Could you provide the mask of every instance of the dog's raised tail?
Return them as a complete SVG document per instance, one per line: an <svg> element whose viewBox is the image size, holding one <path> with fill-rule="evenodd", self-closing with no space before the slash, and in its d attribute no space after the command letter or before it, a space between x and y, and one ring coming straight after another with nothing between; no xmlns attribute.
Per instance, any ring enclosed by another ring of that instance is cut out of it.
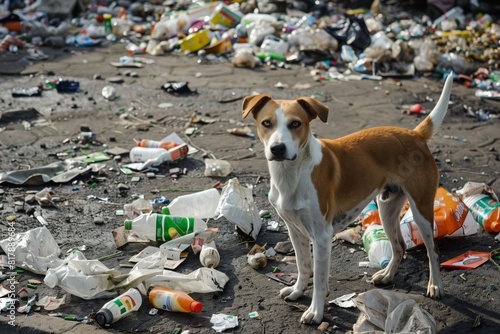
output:
<svg viewBox="0 0 500 334"><path fill-rule="evenodd" d="M429 115L413 130L418 133L427 141L436 133L442 122L446 114L448 107L450 95L453 83L453 73L450 73L447 77L442 92L438 101L436 105Z"/></svg>

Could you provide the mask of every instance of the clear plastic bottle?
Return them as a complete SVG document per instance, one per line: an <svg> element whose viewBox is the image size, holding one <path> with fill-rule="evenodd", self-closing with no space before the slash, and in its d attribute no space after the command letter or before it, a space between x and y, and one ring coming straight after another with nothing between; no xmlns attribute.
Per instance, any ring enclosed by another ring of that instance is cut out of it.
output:
<svg viewBox="0 0 500 334"><path fill-rule="evenodd" d="M135 200L131 203L125 204L123 208L124 210L124 218L130 220L134 219L142 214L150 213L153 211L153 207L150 201L142 198L140 198Z"/></svg>
<svg viewBox="0 0 500 334"><path fill-rule="evenodd" d="M178 144L174 142L164 141L159 141L143 139L137 143L137 146L140 147L158 148L162 148L168 150L169 150L177 146L178 146Z"/></svg>
<svg viewBox="0 0 500 334"><path fill-rule="evenodd" d="M478 194L469 196L464 199L465 204L469 207L471 213L478 223L488 232L493 233L500 232L500 203L496 201L487 194Z"/></svg>
<svg viewBox="0 0 500 334"><path fill-rule="evenodd" d="M178 216L185 216L199 218L211 218L215 216L220 197L220 194L218 190L213 188L202 191L180 196L172 200L168 206L162 208L162 214Z"/></svg>
<svg viewBox="0 0 500 334"><path fill-rule="evenodd" d="M134 311L137 311L140 307L142 303L142 297L139 291L134 288L129 289L129 290L117 297L103 305L100 310L96 313L94 318L98 324L102 327L110 324L115 322Z"/></svg>
<svg viewBox="0 0 500 334"><path fill-rule="evenodd" d="M211 242L206 244L203 244L199 257L200 258L200 262L204 267L211 268L216 268L220 262L220 255L217 249L214 241Z"/></svg>
<svg viewBox="0 0 500 334"><path fill-rule="evenodd" d="M152 287L148 290L148 297L151 303L155 308L173 312L181 312L188 313L192 312L197 313L201 312L203 307L202 303L196 301L186 293L181 291L176 291L166 287L160 286Z"/></svg>
<svg viewBox="0 0 500 334"><path fill-rule="evenodd" d="M125 230L131 230L141 238L153 241L168 241L201 229L206 229L207 227L206 223L200 218L174 216L151 213L139 216L132 220L125 220L124 224Z"/></svg>
<svg viewBox="0 0 500 334"><path fill-rule="evenodd" d="M362 212L361 215L362 224L365 229L370 225L375 224L382 225L381 220L376 202L373 199L365 208Z"/></svg>
<svg viewBox="0 0 500 334"><path fill-rule="evenodd" d="M392 257L392 252L389 240L388 239L382 226L380 225L375 224L368 226L363 235L363 240L364 248L369 258L369 264L373 267L384 268L388 265L390 260Z"/></svg>

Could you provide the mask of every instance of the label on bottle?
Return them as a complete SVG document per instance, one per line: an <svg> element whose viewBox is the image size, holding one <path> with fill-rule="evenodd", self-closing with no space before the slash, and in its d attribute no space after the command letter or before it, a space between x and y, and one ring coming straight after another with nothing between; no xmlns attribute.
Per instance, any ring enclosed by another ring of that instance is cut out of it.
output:
<svg viewBox="0 0 500 334"><path fill-rule="evenodd" d="M364 233L363 238L364 247L366 252L369 253L371 245L379 241L386 240L388 240L387 236L385 233L384 229L381 227L376 227L378 228L374 228L370 231Z"/></svg>
<svg viewBox="0 0 500 334"><path fill-rule="evenodd" d="M156 220L156 241L168 241L176 238L193 232L194 230L194 218L161 215L157 215Z"/></svg>
<svg viewBox="0 0 500 334"><path fill-rule="evenodd" d="M500 204L491 198L487 194L483 197L478 200L474 202L470 209L474 217L480 225L484 227L484 220L488 218L492 211L496 209L500 208Z"/></svg>
<svg viewBox="0 0 500 334"><path fill-rule="evenodd" d="M136 305L136 304L135 300L131 296L127 294L123 294L114 300L113 303L117 305L121 314L123 314L127 312L132 310Z"/></svg>

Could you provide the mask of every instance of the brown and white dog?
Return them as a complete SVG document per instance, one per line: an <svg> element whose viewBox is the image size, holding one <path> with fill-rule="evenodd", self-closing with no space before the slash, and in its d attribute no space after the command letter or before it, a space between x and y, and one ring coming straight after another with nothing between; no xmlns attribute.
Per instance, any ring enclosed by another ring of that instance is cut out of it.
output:
<svg viewBox="0 0 500 334"><path fill-rule="evenodd" d="M270 174L270 186L269 199L279 215L287 224L289 235L295 250L299 276L294 286L282 288L279 295L287 300L295 300L303 295L312 276L313 278L313 292L311 304L301 317L301 323L320 323L323 317L325 299L329 292L328 284L332 236L353 221L370 201L376 197L383 226L390 242L393 255L388 266L373 275L371 280L376 284L387 284L392 281L406 249L401 233L399 215L406 199L408 199L417 224L427 249L430 271L427 293L431 298L440 298L443 294L442 282L439 274L438 251L433 239L433 204L439 177L437 166L427 144L442 122L447 110L453 79L449 74L437 104L430 114L413 130L388 126L365 129L335 140L314 138L309 123L317 117L326 123L329 108L313 98L304 97L293 100L273 100L269 95L263 94L245 97L242 106L244 119L251 113L256 121L258 136L263 144ZM313 247L311 256L310 243Z"/></svg>

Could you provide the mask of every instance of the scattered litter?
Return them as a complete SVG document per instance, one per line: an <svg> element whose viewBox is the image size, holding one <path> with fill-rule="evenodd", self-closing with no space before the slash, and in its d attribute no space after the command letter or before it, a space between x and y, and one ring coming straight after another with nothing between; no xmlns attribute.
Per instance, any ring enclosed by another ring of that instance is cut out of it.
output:
<svg viewBox="0 0 500 334"><path fill-rule="evenodd" d="M441 263L441 266L450 269L475 269L489 260L491 256L491 252L485 252L469 251L456 257Z"/></svg>
<svg viewBox="0 0 500 334"><path fill-rule="evenodd" d="M352 299L356 294L357 293L351 293L336 298L328 302L330 304L335 304L343 308L348 308L355 307L355 305Z"/></svg>
<svg viewBox="0 0 500 334"><path fill-rule="evenodd" d="M234 328L238 326L238 318L237 316L222 314L213 314L210 320L211 323L214 324L212 327L216 332L222 332L228 329Z"/></svg>
<svg viewBox="0 0 500 334"><path fill-rule="evenodd" d="M362 237L363 233L362 228L361 226L357 226L353 228L348 228L345 230L336 234L335 233L334 240L342 240L347 241L353 244L362 244Z"/></svg>
<svg viewBox="0 0 500 334"><path fill-rule="evenodd" d="M66 294L59 298L51 296L45 296L37 301L35 305L39 306L43 306L44 309L48 311L52 311L58 309L60 306L65 304L67 295Z"/></svg>
<svg viewBox="0 0 500 334"><path fill-rule="evenodd" d="M265 275L271 279L286 285L291 286L296 282L298 275L295 273L274 272L273 272L269 273Z"/></svg>
<svg viewBox="0 0 500 334"><path fill-rule="evenodd" d="M161 89L171 94L185 95L192 94L196 94L196 91L192 91L189 87L187 82L167 82L161 86Z"/></svg>
<svg viewBox="0 0 500 334"><path fill-rule="evenodd" d="M115 87L111 86L104 86L102 90L102 94L107 100L112 101L116 99L117 97L117 91Z"/></svg>

